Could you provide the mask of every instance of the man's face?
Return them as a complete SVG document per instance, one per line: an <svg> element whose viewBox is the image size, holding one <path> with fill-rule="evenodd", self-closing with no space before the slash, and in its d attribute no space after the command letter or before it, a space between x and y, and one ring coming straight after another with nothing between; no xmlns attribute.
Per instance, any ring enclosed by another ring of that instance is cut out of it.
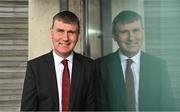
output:
<svg viewBox="0 0 180 112"><path fill-rule="evenodd" d="M140 49L142 45L143 35L143 29L141 25L140 21L133 21L135 22L124 24L117 24L116 27L116 32L117 32L115 36L114 35L114 40L117 41L118 44L123 54L127 56L127 57L131 57L137 54Z"/></svg>
<svg viewBox="0 0 180 112"><path fill-rule="evenodd" d="M68 57L73 50L74 49L79 37L78 32L78 25L76 24L68 24L61 21L55 20L54 25L51 29L51 36L55 52L60 56L64 58Z"/></svg>

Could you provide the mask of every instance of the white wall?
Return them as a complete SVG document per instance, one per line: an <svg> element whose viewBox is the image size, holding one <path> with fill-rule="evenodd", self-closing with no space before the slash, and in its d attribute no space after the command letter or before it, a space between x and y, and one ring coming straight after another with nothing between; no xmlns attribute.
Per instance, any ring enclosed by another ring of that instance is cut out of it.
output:
<svg viewBox="0 0 180 112"><path fill-rule="evenodd" d="M51 25L52 21L52 17L59 11L59 0L29 0L29 35L28 40L29 38L28 47L28 59L31 59L41 55L48 52L52 49L52 44L50 37L50 33L49 29Z"/></svg>

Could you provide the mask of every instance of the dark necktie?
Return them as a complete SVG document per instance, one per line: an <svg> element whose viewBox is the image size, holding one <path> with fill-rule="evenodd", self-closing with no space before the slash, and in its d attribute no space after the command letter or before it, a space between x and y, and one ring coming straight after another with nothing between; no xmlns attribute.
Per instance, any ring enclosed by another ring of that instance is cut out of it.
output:
<svg viewBox="0 0 180 112"><path fill-rule="evenodd" d="M127 106L128 108L127 109L131 111L137 110L135 108L135 95L134 80L133 73L131 68L131 64L134 62L130 59L127 59L126 74L125 73L126 77L126 85L127 99Z"/></svg>
<svg viewBox="0 0 180 112"><path fill-rule="evenodd" d="M62 111L69 111L70 99L70 78L68 66L68 62L66 61L69 61L64 59L61 63L65 66L64 67L62 79Z"/></svg>

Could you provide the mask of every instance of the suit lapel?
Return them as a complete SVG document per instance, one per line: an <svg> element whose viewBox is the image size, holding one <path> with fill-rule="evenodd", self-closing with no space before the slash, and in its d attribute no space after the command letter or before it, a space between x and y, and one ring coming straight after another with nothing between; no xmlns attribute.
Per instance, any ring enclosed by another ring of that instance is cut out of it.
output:
<svg viewBox="0 0 180 112"><path fill-rule="evenodd" d="M72 71L71 86L70 101L70 109L72 109L74 104L75 103L77 103L74 101L78 101L76 100L80 98L75 98L78 96L78 92L80 92L79 87L80 89L80 82L84 79L82 79L83 77L81 76L82 74L83 67L81 63L81 60L79 60L78 55L75 53L74 52L73 61Z"/></svg>
<svg viewBox="0 0 180 112"><path fill-rule="evenodd" d="M125 87L124 78L122 70L121 62L120 60L119 53L118 51L114 53L109 62L107 69L109 69L109 79L110 81L108 85L110 85L111 90L108 92L113 92L115 93L111 93L109 97L113 97L111 100L110 98L111 102L110 106L117 109L119 108L123 108L118 106L120 106L120 105L124 107L126 105L122 105L126 103L126 98L125 94L126 96L125 90L126 92ZM112 94L114 95L111 95Z"/></svg>
<svg viewBox="0 0 180 112"><path fill-rule="evenodd" d="M125 85L124 80L124 76L123 75L121 63L118 52L117 51L112 59L112 63L110 65L109 63L110 72L115 75L114 76L112 79L112 81L117 82L117 83L113 83L116 85L113 85L116 90L123 90L119 92L123 93L124 88L125 90L124 83ZM117 86L117 85L118 82L119 84L118 85L120 86ZM119 87L121 88L116 88Z"/></svg>
<svg viewBox="0 0 180 112"><path fill-rule="evenodd" d="M150 83L153 83L151 82L150 81L151 74L149 73L154 72L149 69L154 67L150 65L149 66L149 61L150 61L147 57L145 53L141 52L140 65L140 70L139 85L139 108L140 110L144 108L146 104L147 103L149 102L146 102L151 100L150 98L148 101L148 97L149 99L151 94L149 91L150 87L149 86Z"/></svg>
<svg viewBox="0 0 180 112"><path fill-rule="evenodd" d="M59 110L59 99L58 92L57 81L55 69L54 60L52 50L47 56L46 60L46 64L43 66L48 66L46 67L47 69L47 73L49 80L48 85L50 85L51 89L51 91L47 91L53 93L52 95L54 103L54 107L58 109L56 110Z"/></svg>

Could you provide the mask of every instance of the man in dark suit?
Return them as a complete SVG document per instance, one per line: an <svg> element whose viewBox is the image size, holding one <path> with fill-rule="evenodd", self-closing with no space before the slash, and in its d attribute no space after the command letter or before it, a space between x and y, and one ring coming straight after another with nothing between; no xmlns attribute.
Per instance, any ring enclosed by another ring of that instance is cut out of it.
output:
<svg viewBox="0 0 180 112"><path fill-rule="evenodd" d="M58 13L53 17L53 21L51 29L51 38L53 43L54 49L50 52L37 58L28 61L27 65L27 69L25 78L23 92L22 96L21 109L23 111L31 111L35 110L44 111L56 111L63 110L61 111L80 110L94 110L95 102L94 78L93 62L91 59L74 52L73 50L78 40L80 27L78 17L73 13L69 11L64 11L59 13Z"/></svg>
<svg viewBox="0 0 180 112"><path fill-rule="evenodd" d="M124 111L128 110L133 111L148 111L171 110L175 110L174 99L173 101L173 96L165 63L163 60L141 51L141 47L143 42L143 27L142 20L141 16L137 13L132 11L122 11L117 15L113 21L113 26L112 30L114 37L113 37L119 46L119 48L116 52L100 58L96 60L96 68L97 72L96 85L97 98L96 96L97 103L96 101L97 110L115 110ZM132 80L133 82L131 88L129 89L128 83L130 79L126 79L128 72L126 71L128 67L127 60L131 60L131 73L133 78ZM128 91L131 90L130 96ZM128 100L132 98L134 100Z"/></svg>

